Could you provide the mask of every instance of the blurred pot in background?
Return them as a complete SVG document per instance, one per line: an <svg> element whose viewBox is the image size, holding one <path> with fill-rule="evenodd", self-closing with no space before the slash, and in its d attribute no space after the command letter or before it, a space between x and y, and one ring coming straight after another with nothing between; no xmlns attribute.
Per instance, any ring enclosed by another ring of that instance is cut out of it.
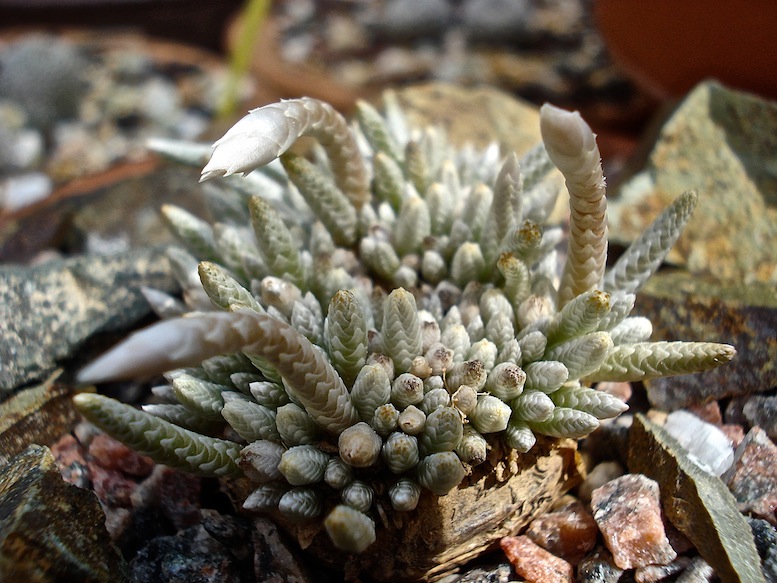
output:
<svg viewBox="0 0 777 583"><path fill-rule="evenodd" d="M594 4L595 17L600 31L614 58L628 71L641 86L661 98L676 97L684 94L703 79L714 78L731 87L747 90L772 98L777 98L777 3L772 0L753 0L713 3L702 0L651 0L596 0Z"/></svg>

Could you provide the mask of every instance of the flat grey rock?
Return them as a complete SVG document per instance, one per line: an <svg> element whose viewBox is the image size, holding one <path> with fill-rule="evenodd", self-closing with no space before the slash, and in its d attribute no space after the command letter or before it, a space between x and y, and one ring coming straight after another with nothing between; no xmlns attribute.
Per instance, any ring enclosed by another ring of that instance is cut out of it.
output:
<svg viewBox="0 0 777 583"><path fill-rule="evenodd" d="M162 248L134 250L112 256L84 256L52 261L34 267L0 266L0 382L0 399L6 398L16 387L46 377L57 365L57 361L73 356L86 339L95 333L125 330L151 312L140 290L144 285L174 293L177 287L171 274L169 264Z"/></svg>
<svg viewBox="0 0 777 583"><path fill-rule="evenodd" d="M646 381L650 402L654 407L668 411L730 397L750 395L768 390L777 384L777 310L777 292L773 285L760 283L720 282L708 277L678 271L658 274L648 282L638 297L634 313L648 317L653 323L654 338L667 340L708 341L729 343L735 346L738 354L730 363L699 374L659 378Z"/></svg>

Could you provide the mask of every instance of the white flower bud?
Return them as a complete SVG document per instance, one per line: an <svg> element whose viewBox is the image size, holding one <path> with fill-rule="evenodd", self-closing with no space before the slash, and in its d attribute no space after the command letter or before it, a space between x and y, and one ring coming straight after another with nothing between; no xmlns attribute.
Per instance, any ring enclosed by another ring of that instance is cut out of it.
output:
<svg viewBox="0 0 777 583"><path fill-rule="evenodd" d="M402 431L409 435L415 435L423 431L426 420L426 416L423 411L413 405L410 405L402 411L397 420L397 424Z"/></svg>
<svg viewBox="0 0 777 583"><path fill-rule="evenodd" d="M389 490L389 496L393 508L398 511L410 511L415 509L418 503L420 497L421 487L414 481L408 478L400 478Z"/></svg>
<svg viewBox="0 0 777 583"><path fill-rule="evenodd" d="M271 441L263 440L259 440L251 443L241 450L239 465L247 477L256 482L263 483L280 479L282 475L278 467L285 449L282 445Z"/></svg>
<svg viewBox="0 0 777 583"><path fill-rule="evenodd" d="M496 397L489 395L479 397L477 405L474 410L470 413L470 418L475 428L481 433L494 433L504 430L507 426L512 410L508 405Z"/></svg>
<svg viewBox="0 0 777 583"><path fill-rule="evenodd" d="M353 473L352 468L339 457L329 459L324 475L324 481L330 486L335 489L341 489L351 482L353 478Z"/></svg>
<svg viewBox="0 0 777 583"><path fill-rule="evenodd" d="M245 174L272 161L282 152L287 150L297 138L286 129L288 121L279 110L272 110L275 115L257 115L258 109L245 116L227 131L225 135L213 144L214 150L209 161L202 171L201 182L219 176L227 176L241 172Z"/></svg>
<svg viewBox="0 0 777 583"><path fill-rule="evenodd" d="M379 435L367 424L362 421L342 431L339 437L338 444L341 458L348 464L352 466L361 468L373 465L377 460L381 450L382 441Z"/></svg>
<svg viewBox="0 0 777 583"><path fill-rule="evenodd" d="M347 505L362 512L367 512L372 505L374 497L374 491L369 485L362 481L358 480L353 480L341 490L341 500Z"/></svg>
<svg viewBox="0 0 777 583"><path fill-rule="evenodd" d="M319 516L323 511L323 504L320 493L314 489L306 487L296 487L283 494L278 503L278 510L289 520L302 522Z"/></svg>
<svg viewBox="0 0 777 583"><path fill-rule="evenodd" d="M370 518L358 510L346 505L337 505L329 514L324 521L324 526L334 545L341 550L352 553L360 553L375 541L376 536L374 523Z"/></svg>
<svg viewBox="0 0 777 583"><path fill-rule="evenodd" d="M282 454L278 469L290 484L297 486L315 483L323 479L329 456L312 445L299 445L291 448Z"/></svg>
<svg viewBox="0 0 777 583"><path fill-rule="evenodd" d="M472 412L475 408L477 404L477 392L471 387L467 385L461 385L452 396L452 404L464 414L466 415Z"/></svg>

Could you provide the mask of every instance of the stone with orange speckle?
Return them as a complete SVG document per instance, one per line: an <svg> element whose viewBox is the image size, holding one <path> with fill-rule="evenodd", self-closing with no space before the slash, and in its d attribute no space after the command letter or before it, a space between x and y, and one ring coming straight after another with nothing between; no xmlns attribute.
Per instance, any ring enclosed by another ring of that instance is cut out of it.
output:
<svg viewBox="0 0 777 583"><path fill-rule="evenodd" d="M598 533L598 528L591 514L580 501L575 500L558 509L540 516L533 520L526 532L526 536L545 549L575 565L579 563L596 545Z"/></svg>
<svg viewBox="0 0 777 583"><path fill-rule="evenodd" d="M644 475L627 474L609 482L594 491L591 502L594 517L604 537L606 546L612 553L615 564L622 569L630 569L653 564L664 565L674 560L677 555L667 538L662 518L658 484Z"/></svg>
<svg viewBox="0 0 777 583"><path fill-rule="evenodd" d="M527 535L512 537L505 537L501 540L500 545L518 575L525 579L529 583L571 583L573 579L573 568L571 564L547 551L532 541Z"/></svg>

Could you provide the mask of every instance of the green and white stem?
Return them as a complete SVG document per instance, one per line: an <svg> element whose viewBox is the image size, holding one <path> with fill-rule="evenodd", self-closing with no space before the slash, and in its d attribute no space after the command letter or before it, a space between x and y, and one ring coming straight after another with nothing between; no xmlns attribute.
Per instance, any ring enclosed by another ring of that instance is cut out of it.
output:
<svg viewBox="0 0 777 583"><path fill-rule="evenodd" d="M78 394L74 404L96 425L159 462L197 474L224 477L243 474L257 485L242 506L248 511L279 512L292 521L319 520L335 545L346 552L361 552L377 538L376 520L389 505L397 512L411 512L419 503L422 488L442 497L461 485L474 465L491 463L491 452L505 447L528 453L540 436L581 438L628 406L591 386L595 381L640 379L702 371L734 358L734 348L722 343L650 342L652 327L646 318L630 316L636 293L659 266L696 204L695 193L682 194L606 273L606 198L596 138L579 115L544 105L539 116L544 143L522 155L453 148L439 129L408 132L394 96L388 95L385 115L366 103L358 104L357 123L351 126L327 104L306 97L254 109L216 143L202 180L264 168L246 181L226 180L215 195L213 226L176 207L165 207L162 214L188 251L170 251L171 263L184 291L183 300L147 291L159 312L184 314L137 332L78 373L83 384L166 373L168 384L153 389L160 402L139 410L95 394ZM551 172L554 165L566 179L572 217L565 265L559 265L554 251L564 231L547 223L559 186ZM166 141L155 146L177 160L201 164L203 150ZM318 140L312 161L288 152L302 135Z"/></svg>

